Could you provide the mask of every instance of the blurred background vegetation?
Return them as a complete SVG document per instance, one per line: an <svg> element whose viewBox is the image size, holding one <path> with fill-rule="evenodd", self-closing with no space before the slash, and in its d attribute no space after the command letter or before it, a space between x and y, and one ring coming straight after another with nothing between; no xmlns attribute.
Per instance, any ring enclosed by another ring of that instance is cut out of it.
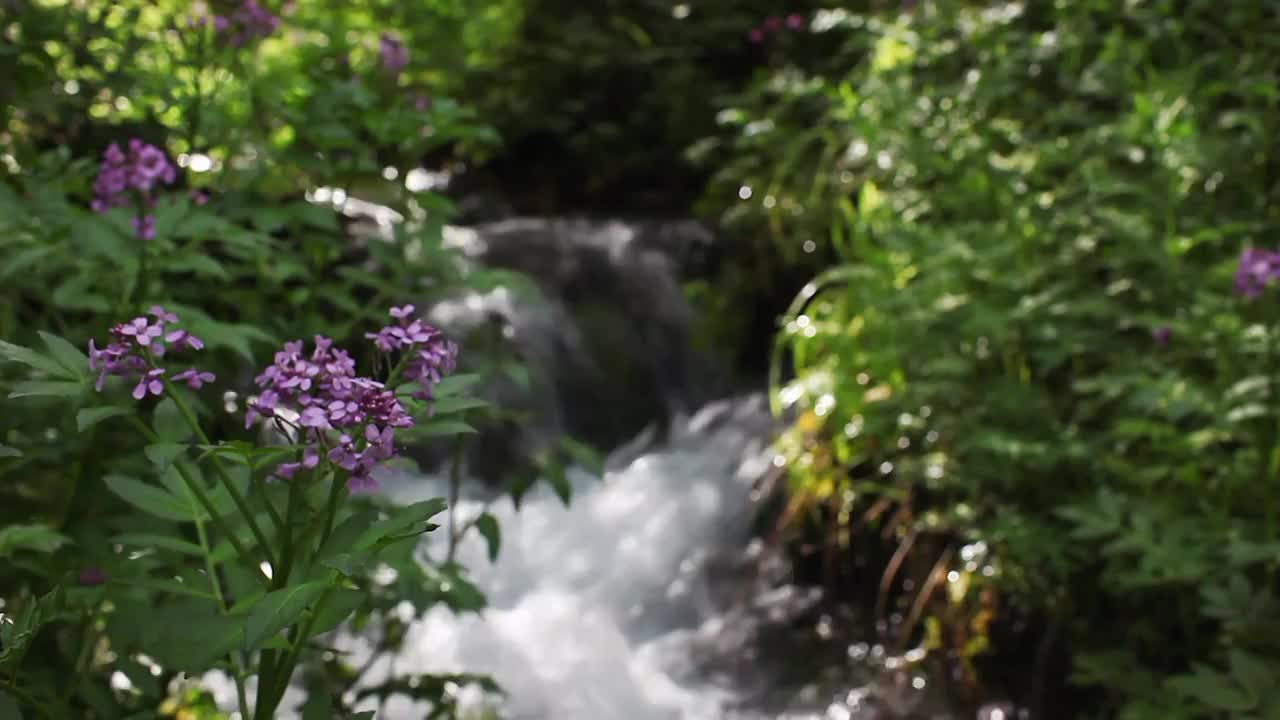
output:
<svg viewBox="0 0 1280 720"><path fill-rule="evenodd" d="M923 642L950 667L956 693L975 703L994 693L1010 694L1047 717L1280 718L1280 630L1276 579L1280 558L1280 337L1274 292L1242 298L1232 283L1244 247L1275 248L1280 82L1280 3L1195 0L1097 0L822 2L603 0L434 0L416 3L295 0L277 8L283 26L252 52L224 48L187 22L202 9L185 2L52 2L0 1L0 230L0 281L6 282L0 337L20 337L42 327L83 325L111 299L79 279L114 255L106 240L82 254L54 253L49 236L73 245L102 223L86 211L94 163L107 143L138 135L169 150L233 222L260 237L305 237L324 224L298 202L308 189L328 185L390 205L436 229L444 217L484 220L516 215L696 216L717 228L714 256L686 278L704 317L702 341L731 355L742 383L769 381L778 411L793 422L777 443L786 478L762 522L793 550L802 580L827 586L834 601L870 610L864 629L905 647ZM236 306L218 322L266 328L266 340L356 312L386 288L386 276L347 277L341 289L323 289L341 259L316 241L304 271L272 266L273 296L191 290L187 303ZM411 50L408 69L392 76L378 70L381 34L392 33ZM439 196L408 189L400 179L416 167L454 175L449 192ZM288 326L267 309L276 301L305 311ZM218 279L201 260L172 270ZM270 345L226 348L249 358ZM412 287L423 279L409 271L392 280Z"/></svg>

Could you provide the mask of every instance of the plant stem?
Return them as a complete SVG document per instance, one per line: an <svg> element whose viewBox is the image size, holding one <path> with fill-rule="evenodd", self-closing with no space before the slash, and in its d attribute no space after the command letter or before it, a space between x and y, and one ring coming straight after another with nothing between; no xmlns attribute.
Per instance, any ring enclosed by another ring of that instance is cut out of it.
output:
<svg viewBox="0 0 1280 720"><path fill-rule="evenodd" d="M196 528L198 541L203 554L211 589L216 599L221 614L226 615L229 609L212 556L207 534L202 521L197 517L194 523ZM244 683L245 677L243 659L235 650L230 654L235 670L233 676L237 692L237 697L241 717L247 717L248 707Z"/></svg>
<svg viewBox="0 0 1280 720"><path fill-rule="evenodd" d="M446 562L453 563L458 543L460 534L457 530L456 509L460 493L462 465L464 461L466 441L460 439L455 444L454 455L451 466L448 505L449 512L448 533L448 545Z"/></svg>
<svg viewBox="0 0 1280 720"><path fill-rule="evenodd" d="M219 515L215 507L205 491L190 475L182 465L175 463L174 466L187 488L196 498L202 507L210 516L218 530L225 535L239 557L246 563L252 575L265 585L268 581L254 561L253 555L248 551L231 530L224 519ZM130 414L129 418L146 438L153 443L159 441L159 437L136 416Z"/></svg>
<svg viewBox="0 0 1280 720"><path fill-rule="evenodd" d="M275 569L275 558L265 537L244 497L235 486L222 464L218 455L214 452L211 457L216 472L254 536L269 564ZM165 382L166 395L172 399L187 423L204 445L209 446L214 445L198 422L190 409L170 383Z"/></svg>
<svg viewBox="0 0 1280 720"><path fill-rule="evenodd" d="M331 484L330 493L326 505L326 516L320 540L316 549L323 548L332 531L335 519L337 506L343 486L343 483L338 473L335 472L331 474Z"/></svg>

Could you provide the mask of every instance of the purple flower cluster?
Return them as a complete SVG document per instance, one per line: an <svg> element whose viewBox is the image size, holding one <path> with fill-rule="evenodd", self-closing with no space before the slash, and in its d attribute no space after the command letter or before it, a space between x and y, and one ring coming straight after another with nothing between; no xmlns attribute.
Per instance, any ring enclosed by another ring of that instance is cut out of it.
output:
<svg viewBox="0 0 1280 720"><path fill-rule="evenodd" d="M398 352L408 354L402 377L408 382L419 385L412 395L421 400L430 400L432 386L455 369L458 347L453 341L447 339L441 331L412 316L415 309L413 305L391 308L390 315L398 323L383 328L376 333L369 333L365 336L373 340L378 349L386 353Z"/></svg>
<svg viewBox="0 0 1280 720"><path fill-rule="evenodd" d="M152 193L159 184L169 185L176 181L176 168L170 163L162 150L135 138L129 141L127 154L114 142L104 152L103 161L94 184L95 196L90 205L95 212L105 212L113 208L130 206L132 200L142 208L153 208L156 202ZM138 237L147 240L154 238L155 233L154 216L144 213L133 219L133 226Z"/></svg>
<svg viewBox="0 0 1280 720"><path fill-rule="evenodd" d="M246 0L228 16L216 15L213 19L215 30L220 38L233 47L242 47L257 39L265 38L273 34L280 24L281 19L254 0Z"/></svg>
<svg viewBox="0 0 1280 720"><path fill-rule="evenodd" d="M764 42L766 38L782 30L784 26L788 29L794 31L802 29L805 23L804 17L798 13L791 13L784 18L777 16L769 16L758 26L748 31L748 37L752 43L757 44Z"/></svg>
<svg viewBox="0 0 1280 720"><path fill-rule="evenodd" d="M277 476L290 479L298 470L316 467L323 452L336 465L349 472L348 486L353 492L376 488L371 472L376 466L394 456L392 432L394 428L411 427L413 422L392 391L379 382L356 375L354 362L347 352L333 346L332 340L316 335L312 354L304 354L302 341L289 342L275 355L274 362L255 379L262 392L248 403L246 428L261 416L300 428L308 445L300 462L286 463L277 469ZM296 421L288 422L277 412L285 408L297 414Z"/></svg>
<svg viewBox="0 0 1280 720"><path fill-rule="evenodd" d="M385 33L381 35L379 52L382 69L391 76L397 76L409 64L409 52L407 47L392 35Z"/></svg>
<svg viewBox="0 0 1280 720"><path fill-rule="evenodd" d="M162 395L165 388L164 377L167 371L163 368L154 366L156 361L173 350L200 350L205 346L200 339L181 329L172 329L171 325L179 321L176 315L157 306L150 309L147 316L141 316L117 325L110 330L112 341L104 348L98 349L92 339L89 344L89 370L99 373L95 386L98 391L102 390L106 377L117 376L138 380L131 395L139 401L149 395ZM172 382L182 382L195 389L215 379L214 374L189 368L170 377Z"/></svg>
<svg viewBox="0 0 1280 720"><path fill-rule="evenodd" d="M1235 292L1247 298L1257 298L1269 284L1280 278L1280 253L1258 248L1246 248L1241 255L1234 280Z"/></svg>

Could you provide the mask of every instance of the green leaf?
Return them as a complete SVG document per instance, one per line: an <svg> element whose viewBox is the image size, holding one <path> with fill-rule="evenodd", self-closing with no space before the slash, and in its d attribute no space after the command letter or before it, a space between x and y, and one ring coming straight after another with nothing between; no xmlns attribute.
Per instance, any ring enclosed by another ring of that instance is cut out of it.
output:
<svg viewBox="0 0 1280 720"><path fill-rule="evenodd" d="M18 449L0 444L0 458L15 457L22 457L23 453Z"/></svg>
<svg viewBox="0 0 1280 720"><path fill-rule="evenodd" d="M486 511L476 519L474 524L478 532L483 536L487 543L488 547L488 555L491 562L496 560L499 553L501 541L501 535L499 523L495 517Z"/></svg>
<svg viewBox="0 0 1280 720"><path fill-rule="evenodd" d="M123 545L146 549L155 548L172 551L182 554L201 558L205 552L197 545L188 541L168 536L144 533L126 533L113 536L112 541Z"/></svg>
<svg viewBox="0 0 1280 720"><path fill-rule="evenodd" d="M330 593L312 625L311 632L312 637L320 635L330 631L337 627L351 615L361 604L365 600L366 594L358 589L346 588L339 588Z"/></svg>
<svg viewBox="0 0 1280 720"><path fill-rule="evenodd" d="M135 479L119 475L110 475L103 479L108 489L129 504L147 513L166 520L185 522L193 521L196 517L186 503L163 489L143 483Z"/></svg>
<svg viewBox="0 0 1280 720"><path fill-rule="evenodd" d="M29 381L16 384L8 397L14 399L25 397L51 397L74 398L81 396L86 388L85 384L80 381Z"/></svg>
<svg viewBox="0 0 1280 720"><path fill-rule="evenodd" d="M0 340L0 360L20 363L53 376L65 376L67 371L56 361L32 350L22 346L16 345Z"/></svg>
<svg viewBox="0 0 1280 720"><path fill-rule="evenodd" d="M530 391L532 384L532 379L528 368L525 364L512 363L504 366L503 371L520 388L525 391Z"/></svg>
<svg viewBox="0 0 1280 720"><path fill-rule="evenodd" d="M419 424L412 429L411 434L417 437L432 437L451 436L465 434L473 434L477 432L475 428L465 422L445 419L438 419Z"/></svg>
<svg viewBox="0 0 1280 720"><path fill-rule="evenodd" d="M455 395L477 383L481 380L481 375L473 373L464 373L446 376L432 388L432 394L437 399Z"/></svg>
<svg viewBox="0 0 1280 720"><path fill-rule="evenodd" d="M447 501L442 498L434 498L395 509L386 519L373 524L360 535L354 544L354 549L361 550L370 548L382 539L399 533L426 521L447 508Z"/></svg>
<svg viewBox="0 0 1280 720"><path fill-rule="evenodd" d="M155 407L152 420L152 426L154 431L161 440L168 443L174 443L188 440L194 434L173 398L165 397Z"/></svg>
<svg viewBox="0 0 1280 720"><path fill-rule="evenodd" d="M183 445L175 443L158 443L145 446L144 451L147 458L155 465L158 470L163 471L173 464L175 460L184 454L187 448Z"/></svg>
<svg viewBox="0 0 1280 720"><path fill-rule="evenodd" d="M256 649L273 636L295 622L310 605L324 592L327 584L321 581L316 581L285 588L269 593L256 603L245 624L242 650L250 652Z"/></svg>
<svg viewBox="0 0 1280 720"><path fill-rule="evenodd" d="M566 436L559 441L561 445L569 455L573 462L595 474L603 474L604 462L600 454L591 447Z"/></svg>
<svg viewBox="0 0 1280 720"><path fill-rule="evenodd" d="M173 596L211 601L215 600L215 596L210 591L195 587L188 583L173 579L144 578L122 578L121 583L127 586L148 590L159 593L163 596Z"/></svg>
<svg viewBox="0 0 1280 720"><path fill-rule="evenodd" d="M170 262L165 269L171 272L191 272L199 276L215 278L226 281L231 279L230 275L222 265L208 256L197 252L189 252L180 255Z"/></svg>
<svg viewBox="0 0 1280 720"><path fill-rule="evenodd" d="M43 553L51 553L69 541L67 537L45 525L39 524L20 524L6 526L0 529L0 557L5 557L19 550L27 550Z"/></svg>
<svg viewBox="0 0 1280 720"><path fill-rule="evenodd" d="M545 464L543 469L549 483L559 498L566 507L571 503L572 487L567 475L565 468L558 458L552 457Z"/></svg>
<svg viewBox="0 0 1280 720"><path fill-rule="evenodd" d="M435 414L440 415L458 412L466 410L489 407L491 405L485 401L478 398L459 396L447 396L434 401L431 404L432 409Z"/></svg>
<svg viewBox="0 0 1280 720"><path fill-rule="evenodd" d="M351 550L364 532L378 520L378 514L371 510L364 510L355 513L338 524L317 554L317 558L333 557Z"/></svg>
<svg viewBox="0 0 1280 720"><path fill-rule="evenodd" d="M40 336L56 361L66 370L69 377L76 378L83 378L88 376L88 357L81 351L64 338L44 331L39 331Z"/></svg>
<svg viewBox="0 0 1280 720"><path fill-rule="evenodd" d="M1255 701L1259 701L1268 695L1268 691L1280 675L1280 669L1273 663L1268 663L1256 656L1238 648L1234 648L1229 651L1230 666L1233 676Z"/></svg>
<svg viewBox="0 0 1280 720"><path fill-rule="evenodd" d="M3 691L0 691L0 718L7 720L23 720L24 717L16 700L10 695Z"/></svg>
<svg viewBox="0 0 1280 720"><path fill-rule="evenodd" d="M76 418L78 431L83 432L105 420L114 417L128 414L132 412L131 408L111 406L88 408L79 411Z"/></svg>
<svg viewBox="0 0 1280 720"><path fill-rule="evenodd" d="M1176 677L1169 681L1171 686L1190 698L1197 700L1214 709L1240 712L1249 710L1257 703L1234 683L1230 677L1213 671L1201 666L1195 674Z"/></svg>
<svg viewBox="0 0 1280 720"><path fill-rule="evenodd" d="M234 650L242 641L246 616L233 614L221 615L214 603L200 600L182 600L159 609L152 620L157 626L153 641L147 644L147 651L164 668L191 673L199 673L207 671Z"/></svg>

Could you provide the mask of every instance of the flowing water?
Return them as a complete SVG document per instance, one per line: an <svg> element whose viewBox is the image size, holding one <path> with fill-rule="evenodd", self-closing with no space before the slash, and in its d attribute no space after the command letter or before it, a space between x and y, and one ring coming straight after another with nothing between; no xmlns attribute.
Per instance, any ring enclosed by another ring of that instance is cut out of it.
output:
<svg viewBox="0 0 1280 720"><path fill-rule="evenodd" d="M771 469L769 442L776 425L761 394L704 403L690 388L698 384L695 359L669 357L686 340L688 315L672 263L661 259L669 238L695 236L686 226L670 234L615 223L603 226L553 225L495 227L481 243L467 230L460 246L471 255L528 253L508 263L540 280L546 303L537 307L497 294L465 296L436 307L435 319L454 330L497 316L526 359L562 377L528 425L558 435L608 388L569 382L585 372L567 361L592 361L578 327L571 320L584 286L614 287L643 264L648 278L626 292L655 296L629 306L658 312L659 319L624 355L660 351L661 357L641 358L640 367L656 369L633 393L664 395L660 405L677 414L661 443L648 431L610 453L603 478L572 469L573 502L568 508L543 484L524 497L520 509L479 482L464 482L464 495L454 510L462 520L486 510L500 520L501 552L493 563L479 534L471 532L456 553L489 602L482 614L459 616L440 606L411 621L403 652L374 662L366 681L423 673L477 673L491 675L507 693L497 700L472 687L453 688L460 705L481 714L489 707L510 720L875 720L893 717L938 719L955 717L938 708L924 677L910 668L909 658L886 658L879 647L837 645L834 657L796 628L805 622L810 631L818 594L785 584L786 567L752 536L753 488ZM405 502L448 494L443 476L400 473L382 478L386 493ZM418 720L428 715L429 706L394 696L381 706L366 704L382 720ZM369 638L345 634L334 641L360 666L371 653ZM421 551L436 560L443 557L447 535L441 531L427 536ZM234 707L234 691L214 674L205 678L225 707ZM646 319L621 316L602 324L636 327ZM535 258L558 257L547 271L529 271ZM536 437L519 445L543 446L548 438ZM679 414L692 402L702 407L691 415Z"/></svg>
<svg viewBox="0 0 1280 720"><path fill-rule="evenodd" d="M670 439L658 450L617 449L603 478L573 471L574 500L567 509L548 489L531 493L517 513L508 499L461 501L457 508L463 519L486 508L500 519L503 537L501 554L490 563L483 541L473 533L457 552L489 599L483 615L458 616L441 607L410 623L404 652L381 662L369 675L372 683L392 674L473 672L491 675L509 695L494 707L511 720L710 720L782 718L844 719L885 717L869 703L870 689L849 689L870 679L842 672L837 688L809 688L810 698L793 697L781 708L761 709L777 680L760 630L804 613L818 599L814 593L767 581L761 573L761 545L750 538L753 484L770 469L769 437L774 424L760 395L710 403L691 418L674 423ZM389 495L407 502L437 495L445 489L440 478L400 475L384 480ZM415 720L426 716L428 706L393 697L377 715L388 720ZM908 683L895 699L903 710L919 706L924 695ZM343 641L357 664L369 653L367 640L350 636ZM444 551L445 534L434 533L422 550L438 560ZM460 703L479 710L487 702L480 693L458 688Z"/></svg>

